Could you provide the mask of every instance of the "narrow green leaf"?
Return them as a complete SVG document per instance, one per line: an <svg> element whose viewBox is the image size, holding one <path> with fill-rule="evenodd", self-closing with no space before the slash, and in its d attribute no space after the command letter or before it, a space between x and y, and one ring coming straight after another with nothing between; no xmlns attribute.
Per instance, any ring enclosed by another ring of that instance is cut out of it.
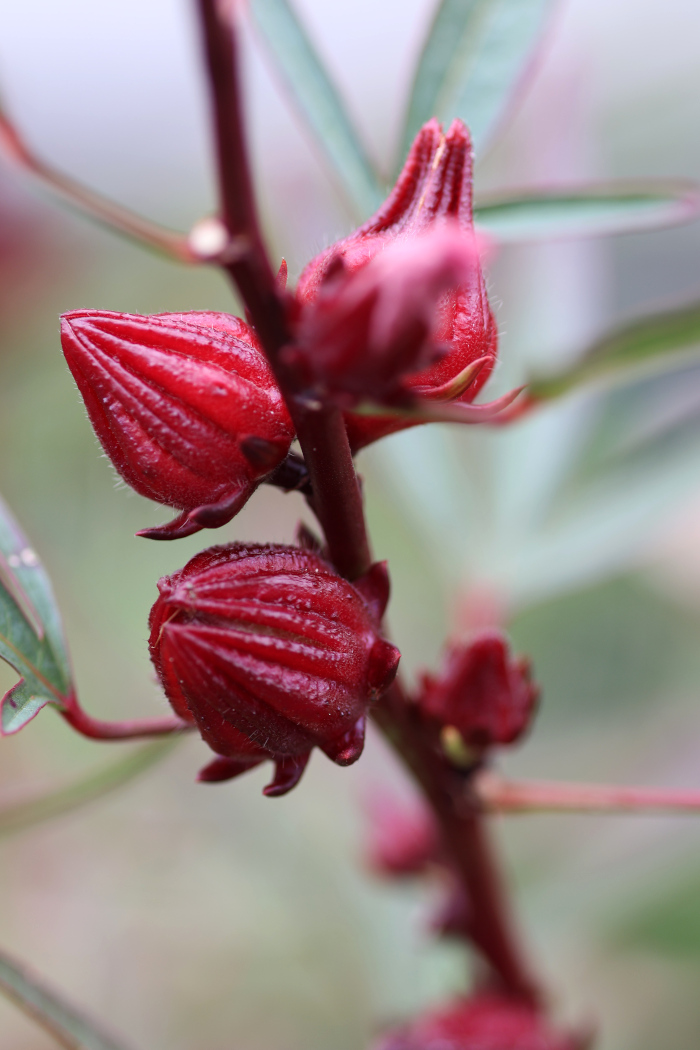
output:
<svg viewBox="0 0 700 1050"><path fill-rule="evenodd" d="M652 374L678 368L700 356L700 300L679 309L645 317L615 331L590 347L573 365L556 375L535 378L528 386L529 395L538 401L560 396L579 386L590 383L603 383L609 386L640 379L646 374Z"/></svg>
<svg viewBox="0 0 700 1050"><path fill-rule="evenodd" d="M25 597L25 608L29 615L38 618L39 636L46 634L59 657L63 658L65 677L70 680L70 669L60 616L49 578L38 557L5 502L0 498L0 580L4 583L9 579L14 580L15 588L22 591Z"/></svg>
<svg viewBox="0 0 700 1050"><path fill-rule="evenodd" d="M8 663L21 675L22 681L3 697L0 733L16 732L48 702L59 703L72 689L70 665L59 612L48 577L38 557L5 504L0 499L0 657Z"/></svg>
<svg viewBox="0 0 700 1050"><path fill-rule="evenodd" d="M700 186L686 181L662 182L650 181L646 183L592 186L543 192L525 193L519 196L481 200L475 207L475 218L478 228L500 243L521 243L535 240L594 236L667 226L692 219L700 209Z"/></svg>
<svg viewBox="0 0 700 1050"><path fill-rule="evenodd" d="M299 113L312 132L318 145L325 154L347 194L361 217L365 217L376 209L385 196L385 191L356 133L342 100L296 14L288 0L251 0L250 9L253 20L264 41L287 91Z"/></svg>
<svg viewBox="0 0 700 1050"><path fill-rule="evenodd" d="M676 881L671 885L658 885L654 896L638 902L637 907L623 918L616 921L610 938L616 946L635 951L644 951L682 959L697 958L700 954L700 914L697 907L700 890L700 883L696 872L689 872L682 881Z"/></svg>
<svg viewBox="0 0 700 1050"><path fill-rule="evenodd" d="M137 777L167 756L181 742L181 737L172 737L147 744L129 752L125 757L54 792L22 802L0 808L0 838L20 832L31 826L62 815L93 801L121 787Z"/></svg>
<svg viewBox="0 0 700 1050"><path fill-rule="evenodd" d="M441 0L421 56L411 95L402 143L403 158L420 127L434 115L446 125L460 117L469 126L476 152L482 149L501 119L543 29L553 0Z"/></svg>
<svg viewBox="0 0 700 1050"><path fill-rule="evenodd" d="M0 723L2 735L10 735L17 732L36 716L48 703L56 699L47 693L37 694L27 685L26 680L22 679L4 695L0 712Z"/></svg>
<svg viewBox="0 0 700 1050"><path fill-rule="evenodd" d="M125 1050L124 1044L117 1042L45 984L27 968L3 952L0 952L0 991L57 1040L60 1045L68 1050Z"/></svg>

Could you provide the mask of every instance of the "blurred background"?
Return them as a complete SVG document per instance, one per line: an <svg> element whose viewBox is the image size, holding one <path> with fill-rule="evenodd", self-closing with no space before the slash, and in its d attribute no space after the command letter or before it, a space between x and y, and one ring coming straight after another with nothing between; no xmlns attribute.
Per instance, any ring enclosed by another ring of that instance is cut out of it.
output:
<svg viewBox="0 0 700 1050"><path fill-rule="evenodd" d="M361 1050L377 1029L460 986L465 962L459 950L426 936L432 888L384 884L363 870L366 812L373 792L411 790L380 741L371 735L363 762L342 772L316 753L299 789L279 802L262 798L267 768L223 786L194 784L206 747L192 737L140 779L92 805L0 841L0 943L143 1050ZM531 655L544 698L533 736L501 765L509 774L700 787L700 370L688 369L608 395L579 394L508 432L434 427L396 436L361 456L376 555L389 558L394 589L390 620L408 675L435 663L446 632L492 606L504 615L517 648ZM146 622L158 577L183 565L203 544L233 538L289 541L305 509L300 499L264 488L223 532L161 545L133 537L136 529L165 520L166 513L121 486L96 443L58 345L58 313L84 307L135 312L238 309L222 277L163 262L58 207L6 164L0 170L0 486L51 572L65 620L83 705L102 718L135 717L164 710L146 655ZM562 1016L600 1022L600 1050L692 1050L700 1030L700 820L689 818L505 817L496 824L525 930ZM207 116L191 7L182 0L0 2L0 87L8 108L36 150L58 167L136 210L183 229L214 208ZM690 0L565 0L518 107L494 147L477 160L476 192L634 176L700 176L700 9ZM696 297L700 271L700 224L665 231L504 249L490 262L489 287L501 330L501 361L488 393L500 394L529 371L569 359L613 323L668 300ZM435 5L425 0L297 0L297 7L340 86L369 150L389 174L417 55ZM251 133L266 229L274 258L286 257L294 277L312 255L356 225L346 203L288 107L252 38L245 39ZM0 742L0 807L50 789L117 759L119 745L86 743L47 710L19 735ZM1 1050L48 1050L54 1043L0 1000Z"/></svg>

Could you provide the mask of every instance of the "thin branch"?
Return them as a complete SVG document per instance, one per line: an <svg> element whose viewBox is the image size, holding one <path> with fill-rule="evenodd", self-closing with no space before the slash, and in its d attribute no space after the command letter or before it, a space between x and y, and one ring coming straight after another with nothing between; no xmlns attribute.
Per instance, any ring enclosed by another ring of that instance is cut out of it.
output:
<svg viewBox="0 0 700 1050"><path fill-rule="evenodd" d="M191 730L194 726L172 717L114 722L96 719L87 714L79 705L74 695L63 700L65 706L58 711L69 725L82 735L90 739L107 741L167 736Z"/></svg>
<svg viewBox="0 0 700 1050"><path fill-rule="evenodd" d="M125 1045L119 1042L50 987L27 967L0 950L0 991L67 1050L125 1050Z"/></svg>
<svg viewBox="0 0 700 1050"><path fill-rule="evenodd" d="M65 201L92 219L128 238L157 251L175 261L194 264L201 261L189 245L187 236L144 218L88 188L45 163L32 152L4 110L0 107L0 146L14 163L33 176L45 187L61 196Z"/></svg>
<svg viewBox="0 0 700 1050"><path fill-rule="evenodd" d="M474 794L488 812L508 813L563 812L619 814L624 813L675 813L700 814L700 790L684 790L546 781L508 781L489 771L482 771L474 777L472 786Z"/></svg>

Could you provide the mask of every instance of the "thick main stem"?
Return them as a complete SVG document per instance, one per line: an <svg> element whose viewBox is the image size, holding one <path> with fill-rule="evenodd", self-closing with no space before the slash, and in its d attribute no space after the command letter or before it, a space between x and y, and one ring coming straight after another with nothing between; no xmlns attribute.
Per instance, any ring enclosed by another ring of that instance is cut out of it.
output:
<svg viewBox="0 0 700 1050"><path fill-rule="evenodd" d="M440 828L444 848L454 864L465 888L471 908L471 936L507 993L529 1002L536 1002L539 998L537 986L526 963L515 928L483 813L477 799L466 790L463 778L448 767L426 739L414 717L414 713L396 683L374 708L373 715L375 721L418 781L430 803Z"/></svg>
<svg viewBox="0 0 700 1050"><path fill-rule="evenodd" d="M292 414L311 482L313 507L324 531L329 555L338 572L353 581L367 571L371 560L360 490L341 412L333 407L311 405L299 397L295 384L280 358L280 350L290 342L284 299L278 289L261 237L243 131L236 42L231 3L198 0L213 107L222 212L231 247L228 258L225 251L220 261L238 289ZM474 914L473 937L504 991L532 1002L537 996L516 942L479 807L459 811L450 768L419 734L409 732L409 707L394 688L375 709L375 719L419 781L433 807L442 829L445 843L462 878Z"/></svg>
<svg viewBox="0 0 700 1050"><path fill-rule="evenodd" d="M351 581L365 574L370 567L371 559L360 489L341 412L333 407L299 413L297 420L297 434L304 453L313 492L312 505L324 531L331 560L339 573Z"/></svg>
<svg viewBox="0 0 700 1050"><path fill-rule="evenodd" d="M282 298L260 234L244 135L235 26L222 5L214 0L198 0L213 104L222 216L231 240L244 244L224 266L242 297L287 402L307 466L313 492L313 506L327 540L330 559L340 574L354 580L369 569L370 557L360 492L341 412L335 408L311 406L297 397L292 380L280 359L280 350L291 341Z"/></svg>

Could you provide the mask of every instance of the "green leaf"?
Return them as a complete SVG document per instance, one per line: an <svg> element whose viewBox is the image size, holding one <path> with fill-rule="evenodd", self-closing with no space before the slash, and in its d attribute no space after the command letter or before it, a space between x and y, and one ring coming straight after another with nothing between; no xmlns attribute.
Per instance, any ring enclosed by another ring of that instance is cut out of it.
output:
<svg viewBox="0 0 700 1050"><path fill-rule="evenodd" d="M676 369L700 356L700 300L677 310L648 316L619 329L594 344L570 367L556 375L534 379L528 386L529 395L536 400L546 400L560 396L581 385L592 383L602 383L608 386L634 381L646 375Z"/></svg>
<svg viewBox="0 0 700 1050"><path fill-rule="evenodd" d="M285 87L298 111L312 132L318 145L325 154L347 194L363 218L375 210L385 197L385 191L354 129L342 100L290 3L286 0L251 0L250 9L253 20L267 47Z"/></svg>
<svg viewBox="0 0 700 1050"><path fill-rule="evenodd" d="M697 649L698 617L662 595L636 576L628 575L598 583L586 578L582 587L553 595L519 610L508 628L516 652L526 652L532 660L547 703L547 718L563 715L566 721L560 724L571 731L569 718L594 719L602 734L606 717L618 718L626 710L629 718L639 718L666 693L673 695L696 677L699 661L692 655Z"/></svg>
<svg viewBox="0 0 700 1050"><path fill-rule="evenodd" d="M3 734L17 732L48 703L61 704L72 688L70 665L59 613L48 577L40 561L5 504L0 499L0 656L21 675L21 681L3 697L0 730Z"/></svg>
<svg viewBox="0 0 700 1050"><path fill-rule="evenodd" d="M150 743L130 752L125 756L107 766L49 794L0 808L0 838L20 832L38 823L60 816L95 800L126 784L167 756L181 741L182 737L171 737Z"/></svg>
<svg viewBox="0 0 700 1050"><path fill-rule="evenodd" d="M543 192L525 193L519 196L495 198L481 201L475 206L474 215L478 228L500 243L509 244L545 239L586 237L667 226L692 219L700 209L700 188L694 182L680 181L664 182L650 181L646 183L592 186Z"/></svg>
<svg viewBox="0 0 700 1050"><path fill-rule="evenodd" d="M509 578L514 589L532 599L583 586L619 573L637 563L644 547L657 529L692 497L700 458L700 412L662 430L655 429L640 441L615 443L591 456L591 448L583 447L577 463L572 464L548 507L525 544L525 549L516 569L511 570ZM623 399L619 391L610 396L612 413ZM588 444L596 444L600 436L594 424L588 438Z"/></svg>
<svg viewBox="0 0 700 1050"><path fill-rule="evenodd" d="M7 692L3 698L1 713L1 727L2 735L10 735L17 732L36 716L47 704L51 702L51 698L41 694L36 694L22 678L14 687Z"/></svg>
<svg viewBox="0 0 700 1050"><path fill-rule="evenodd" d="M60 1045L68 1050L125 1050L124 1045L116 1041L45 985L39 978L24 966L3 952L0 952L0 991L4 994L57 1040Z"/></svg>
<svg viewBox="0 0 700 1050"><path fill-rule="evenodd" d="M697 905L700 888L700 880L696 872L687 874L685 879L672 886L662 886L658 888L656 897L642 901L640 906L617 923L611 938L615 944L630 950L651 952L679 958L698 957L700 953L700 914Z"/></svg>
<svg viewBox="0 0 700 1050"><path fill-rule="evenodd" d="M470 128L475 151L481 150L501 119L542 31L553 0L441 0L419 62L408 110L402 144L403 158L420 127L433 116L448 125L454 118L461 118Z"/></svg>

